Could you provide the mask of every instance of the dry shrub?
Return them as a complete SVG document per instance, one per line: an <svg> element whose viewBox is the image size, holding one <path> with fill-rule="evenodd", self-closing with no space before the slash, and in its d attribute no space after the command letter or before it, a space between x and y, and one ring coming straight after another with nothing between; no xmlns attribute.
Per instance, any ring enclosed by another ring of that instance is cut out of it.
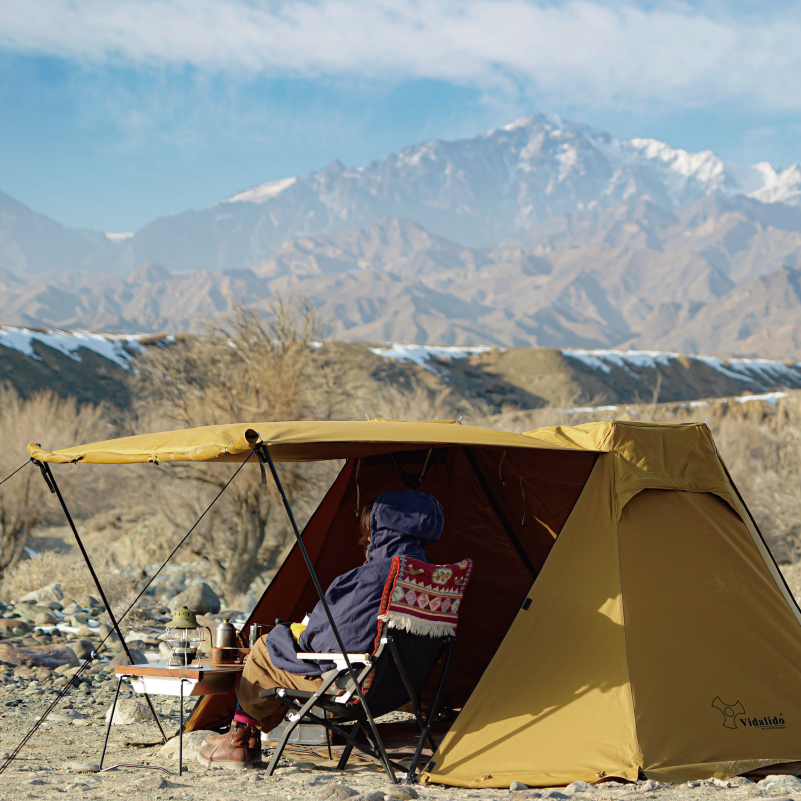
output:
<svg viewBox="0 0 801 801"><path fill-rule="evenodd" d="M449 389L433 390L420 383L413 383L410 387L406 388L388 384L382 384L368 392L360 392L353 398L352 406L361 409L363 414L370 418L397 420L451 420L466 417L464 405ZM474 416L479 417L486 415L486 407L477 404L473 412Z"/></svg>
<svg viewBox="0 0 801 801"><path fill-rule="evenodd" d="M28 593L54 582L60 585L65 597L77 600L92 596L99 600L99 594L84 561L51 551L45 551L29 559L21 561L7 572L0 590L3 600L14 600ZM115 613L126 608L125 602L133 599L133 585L113 571L113 566L108 563L98 563L94 566L107 597Z"/></svg>
<svg viewBox="0 0 801 801"><path fill-rule="evenodd" d="M7 476L27 459L27 447L30 442L40 442L48 450L104 438L111 434L111 425L103 408L90 405L78 406L73 399L62 399L51 391L41 392L28 399L23 398L12 388L5 386L0 389L0 442L4 443L0 456L0 477ZM38 469L30 465L0 487L0 577L22 558L32 528L41 522L51 522L61 513L48 490ZM79 479L74 470L61 468L54 471L65 495L70 497L74 509L78 514L91 505L94 496L90 485Z"/></svg>
<svg viewBox="0 0 801 801"><path fill-rule="evenodd" d="M186 339L176 345L153 350L139 361L139 375L133 384L139 431L148 431L239 422L263 422L335 417L346 394L342 378L319 345L321 334L314 307L303 299L278 300L267 318L243 307L235 308L225 327L210 327L205 335ZM186 546L209 565L211 579L231 603L242 594L259 574L274 567L292 535L272 480L262 486L256 461L245 466L197 529ZM187 531L227 481L237 466L218 464L175 464L150 469L151 491L160 511L180 530ZM284 464L277 468L300 523L331 482L336 465Z"/></svg>

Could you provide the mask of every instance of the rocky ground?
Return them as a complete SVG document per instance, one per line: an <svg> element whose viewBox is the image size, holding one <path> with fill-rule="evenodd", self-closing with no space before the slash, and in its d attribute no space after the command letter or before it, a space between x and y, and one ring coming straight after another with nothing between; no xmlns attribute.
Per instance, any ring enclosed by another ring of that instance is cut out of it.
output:
<svg viewBox="0 0 801 801"><path fill-rule="evenodd" d="M92 800L123 796L127 799L239 799L243 798L378 801L394 798L447 799L547 798L553 801L632 801L639 799L738 801L749 797L801 801L801 781L791 777L774 777L755 783L741 777L724 783L713 779L676 786L647 781L630 784L607 782L595 788L580 782L565 788L543 791L516 786L501 790L473 790L428 786L392 786L377 765L354 761L346 772L337 772L325 753L297 747L287 753L275 777L265 777L265 763L243 772L206 769L195 760L204 732L192 732L184 739L184 775L177 776L177 739L164 745L148 710L124 684L103 767L123 764L116 770L97 772L115 686L114 667L125 659L121 644L113 633L86 671L79 668L109 630L104 608L94 597L68 598L53 584L0 606L0 745L3 764L56 697L66 686L66 695L0 775L0 799L49 798L67 791ZM160 596L138 611L135 624L124 635L137 661L159 659L158 631L163 631L170 611ZM208 612L202 619L211 624L220 618L219 601L207 586L196 583L171 600L170 607L185 603ZM178 698L157 696L152 698L169 737L178 729ZM784 570L792 590L798 594L801 577L795 567Z"/></svg>

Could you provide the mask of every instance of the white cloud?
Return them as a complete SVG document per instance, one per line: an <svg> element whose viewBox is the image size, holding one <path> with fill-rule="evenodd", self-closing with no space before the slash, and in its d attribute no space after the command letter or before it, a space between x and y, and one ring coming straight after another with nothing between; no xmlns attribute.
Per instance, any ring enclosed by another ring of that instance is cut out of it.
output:
<svg viewBox="0 0 801 801"><path fill-rule="evenodd" d="M488 92L535 91L572 102L611 106L654 101L671 104L690 104L741 97L773 110L801 108L801 15L792 7L769 18L748 18L672 3L646 9L631 5L575 0L557 5L519 0L337 0L260 2L256 0L33 0L0 4L0 46L97 62L112 60L153 66L190 64L207 71L238 71L309 76L348 74L376 78L427 77L478 86Z"/></svg>

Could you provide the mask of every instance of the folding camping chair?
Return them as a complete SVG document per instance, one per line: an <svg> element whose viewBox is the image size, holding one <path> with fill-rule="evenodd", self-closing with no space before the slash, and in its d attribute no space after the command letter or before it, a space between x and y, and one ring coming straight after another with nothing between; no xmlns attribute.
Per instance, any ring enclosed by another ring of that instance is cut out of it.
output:
<svg viewBox="0 0 801 801"><path fill-rule="evenodd" d="M353 684L342 653L298 653L300 659L335 663L336 667L323 675L323 684L314 693L279 687L262 691L259 697L274 697L290 708L289 720L270 760L266 775L272 775L294 729L305 719L326 727L329 739L335 733L347 742L337 767L344 770L353 748L379 760L393 781L397 770L407 782L413 781L425 742L435 751L437 747L430 733L450 664L461 602L474 564L468 559L452 565L435 565L405 557L395 556L392 561L382 598L378 620L378 630L372 654L347 654L356 671L357 687ZM420 731L413 758L408 769L389 759L380 736L365 724L366 715L359 698L360 693L374 718L398 709L410 702ZM442 670L426 719L422 714L420 696L444 650L445 656ZM368 744L356 741L360 732L364 733ZM349 732L342 728L342 723L354 723Z"/></svg>

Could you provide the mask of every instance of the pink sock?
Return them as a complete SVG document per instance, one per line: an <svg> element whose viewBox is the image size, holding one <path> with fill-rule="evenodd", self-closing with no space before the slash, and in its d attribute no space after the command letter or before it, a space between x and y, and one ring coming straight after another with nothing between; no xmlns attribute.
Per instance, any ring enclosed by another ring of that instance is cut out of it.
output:
<svg viewBox="0 0 801 801"><path fill-rule="evenodd" d="M239 709L235 713L233 720L240 723L250 726L258 726L258 721Z"/></svg>

